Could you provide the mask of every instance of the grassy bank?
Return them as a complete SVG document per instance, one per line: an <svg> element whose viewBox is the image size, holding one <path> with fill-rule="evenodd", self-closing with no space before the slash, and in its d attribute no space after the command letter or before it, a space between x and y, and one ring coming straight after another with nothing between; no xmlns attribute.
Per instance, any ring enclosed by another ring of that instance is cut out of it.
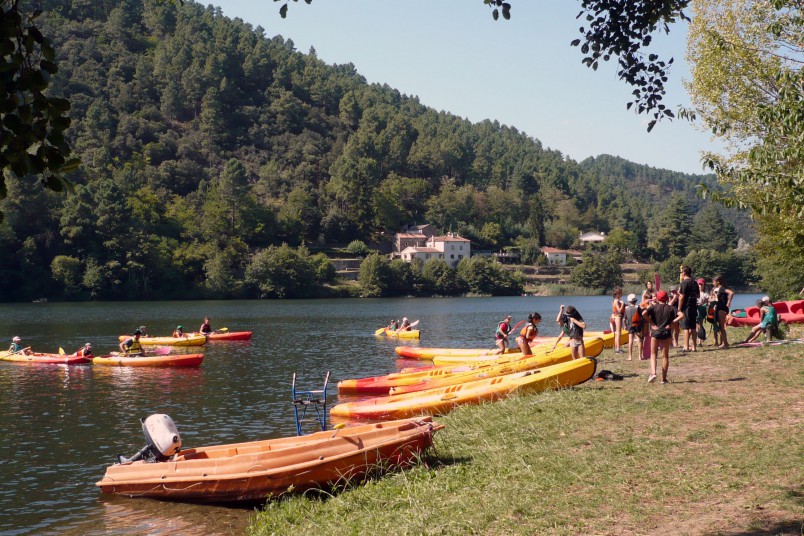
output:
<svg viewBox="0 0 804 536"><path fill-rule="evenodd" d="M436 449L417 468L378 479L328 497L295 497L271 502L255 519L250 534L544 534L801 534L804 515L802 458L802 386L804 378L804 343L779 346L717 350L708 345L696 353L672 357L668 385L647 384L647 361L629 361L607 349L600 357L599 367L625 375L624 381L589 382L572 390L517 397L476 407L464 407L438 419L448 427L436 435ZM747 330L731 330L731 340L738 340ZM801 328L790 331L791 338L803 336Z"/></svg>

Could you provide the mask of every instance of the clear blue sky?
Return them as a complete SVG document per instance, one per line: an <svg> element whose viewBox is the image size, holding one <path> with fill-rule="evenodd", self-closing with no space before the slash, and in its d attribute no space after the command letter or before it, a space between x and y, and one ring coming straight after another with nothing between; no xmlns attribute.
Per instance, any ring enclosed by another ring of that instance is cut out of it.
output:
<svg viewBox="0 0 804 536"><path fill-rule="evenodd" d="M596 72L583 66L579 49L568 44L578 36L580 3L572 0L513 0L511 20L493 20L490 9L480 0L313 0L312 4L290 2L288 17L283 20L278 13L281 4L270 0L218 0L224 15L264 28L266 36L280 35L293 41L297 50L307 53L312 45L320 59L330 64L352 63L370 83L386 83L406 95L417 96L424 105L478 122L488 118L512 126L577 161L602 154L617 155L637 163L689 173L702 173L699 151L714 148L708 134L696 130L688 123L679 119L659 123L649 135L645 128L650 118L625 110L633 89L617 79L615 61L602 64ZM689 103L681 81L690 76L684 58L687 24L672 25L670 36L659 40L652 50L675 58L665 103L673 109Z"/></svg>

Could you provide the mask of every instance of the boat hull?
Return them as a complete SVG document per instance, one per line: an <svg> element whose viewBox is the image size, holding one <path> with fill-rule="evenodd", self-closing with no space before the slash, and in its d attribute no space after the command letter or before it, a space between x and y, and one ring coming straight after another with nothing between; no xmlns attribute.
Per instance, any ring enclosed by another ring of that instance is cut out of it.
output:
<svg viewBox="0 0 804 536"><path fill-rule="evenodd" d="M194 334L181 337L141 337L139 340L140 344L144 346L152 346L156 345L161 346L204 346L208 339L202 334ZM130 335L120 335L119 338L121 342L131 337Z"/></svg>
<svg viewBox="0 0 804 536"><path fill-rule="evenodd" d="M375 332L375 336L385 336L389 338L412 339L420 339L420 330L391 330L387 328L381 328Z"/></svg>
<svg viewBox="0 0 804 536"><path fill-rule="evenodd" d="M71 365L86 364L90 362L89 358L72 354L34 353L30 355L16 354L12 354L7 351L0 353L0 361L19 363L48 364L63 365Z"/></svg>
<svg viewBox="0 0 804 536"><path fill-rule="evenodd" d="M214 332L206 335L208 341L238 341L251 340L253 332L249 331L243 331L239 332ZM199 333L195 333L192 335L204 335Z"/></svg>
<svg viewBox="0 0 804 536"><path fill-rule="evenodd" d="M418 392L396 395L377 397L359 401L338 404L331 409L330 416L335 419L395 419L425 415L437 415L447 413L457 406L496 400L515 393L530 393L577 385L591 379L595 372L597 362L593 359L585 358L561 363L533 371L520 372L496 377L468 382L442 388L430 389Z"/></svg>
<svg viewBox="0 0 804 536"><path fill-rule="evenodd" d="M434 432L444 427L426 418L342 428L303 436L184 450L168 462L117 464L108 467L104 476L96 485L104 492L128 496L200 502L244 502L263 501L268 497L311 489L329 489L382 467L402 467L414 463L423 450L431 445Z"/></svg>
<svg viewBox="0 0 804 536"><path fill-rule="evenodd" d="M445 386L481 378L481 374L490 377L548 366L571 359L570 348L562 347L552 351L548 349L535 350L532 356L504 355L478 363L445 365L389 374L382 376L343 380L338 383L338 394L365 396L383 396L391 394L398 394ZM587 357L596 357L603 351L603 340L598 338L590 341L585 341L585 353ZM479 376L472 379L472 375Z"/></svg>
<svg viewBox="0 0 804 536"><path fill-rule="evenodd" d="M176 355L154 356L142 356L138 357L130 356L122 356L112 355L95 357L92 361L93 365L106 366L147 367L199 367L203 360L205 354L178 354Z"/></svg>

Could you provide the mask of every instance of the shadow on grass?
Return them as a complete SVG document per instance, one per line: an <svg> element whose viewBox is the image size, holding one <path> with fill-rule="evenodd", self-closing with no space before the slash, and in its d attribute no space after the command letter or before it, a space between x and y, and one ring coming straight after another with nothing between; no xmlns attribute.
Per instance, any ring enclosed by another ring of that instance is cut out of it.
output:
<svg viewBox="0 0 804 536"><path fill-rule="evenodd" d="M672 383L690 383L694 384L721 383L735 382L744 381L748 379L744 377L735 377L737 378L715 379L699 380L692 378L687 379L683 380L673 380Z"/></svg>
<svg viewBox="0 0 804 536"><path fill-rule="evenodd" d="M755 536L778 535L801 535L804 531L804 523L800 520L787 520L777 522L770 525L766 525L760 528L751 529L744 531L722 532L721 531L708 533L705 534L714 536L716 534L719 536Z"/></svg>

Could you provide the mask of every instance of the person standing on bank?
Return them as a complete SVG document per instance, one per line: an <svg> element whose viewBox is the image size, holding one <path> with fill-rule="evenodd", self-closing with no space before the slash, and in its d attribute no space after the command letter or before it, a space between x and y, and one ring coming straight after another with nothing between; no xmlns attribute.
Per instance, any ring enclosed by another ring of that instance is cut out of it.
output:
<svg viewBox="0 0 804 536"><path fill-rule="evenodd" d="M641 356L643 352L644 326L643 312L640 305L637 302L637 296L633 293L628 295L627 299L628 303L625 310L625 322L629 333L628 352L628 356L627 360L632 360L634 343L636 343L637 351L637 356Z"/></svg>
<svg viewBox="0 0 804 536"><path fill-rule="evenodd" d="M684 313L684 317L681 323L684 337L683 342L682 352L697 351L697 334L696 330L697 326L698 299L700 294L699 286L693 279L691 275L691 268L688 266L682 266L681 273L682 278L679 290L678 305L678 310Z"/></svg>
<svg viewBox="0 0 804 536"><path fill-rule="evenodd" d="M623 353L621 346L621 334L623 327L623 321L626 305L622 300L622 289L618 287L613 290L612 311L610 322L611 330L615 333L614 342L614 353Z"/></svg>
<svg viewBox="0 0 804 536"><path fill-rule="evenodd" d="M657 377L657 369L658 351L662 351L662 384L668 383L667 376L669 368L669 350L672 331L672 325L683 318L683 313L678 312L676 308L668 304L668 293L660 290L657 294L658 303L650 305L645 313L650 322L652 343L651 350L649 383L653 383Z"/></svg>
<svg viewBox="0 0 804 536"><path fill-rule="evenodd" d="M499 350L494 355L500 355L505 353L508 347L508 337L512 329L511 323L512 319L512 315L507 315L503 321L499 322L495 335L495 343Z"/></svg>
<svg viewBox="0 0 804 536"><path fill-rule="evenodd" d="M713 279L713 288L710 295L710 299L714 298L716 302L716 316L718 329L720 336L720 344L717 348L725 349L729 347L729 344L726 329L726 320L730 310L732 300L734 295L733 291L724 287L723 282L723 277L719 275Z"/></svg>
<svg viewBox="0 0 804 536"><path fill-rule="evenodd" d="M585 357L585 350L583 342L583 335L586 324L582 317L575 307L570 305L566 307L562 304L559 313L561 320L562 327L566 327L567 332L569 339L569 344L571 351L572 358L577 359Z"/></svg>

